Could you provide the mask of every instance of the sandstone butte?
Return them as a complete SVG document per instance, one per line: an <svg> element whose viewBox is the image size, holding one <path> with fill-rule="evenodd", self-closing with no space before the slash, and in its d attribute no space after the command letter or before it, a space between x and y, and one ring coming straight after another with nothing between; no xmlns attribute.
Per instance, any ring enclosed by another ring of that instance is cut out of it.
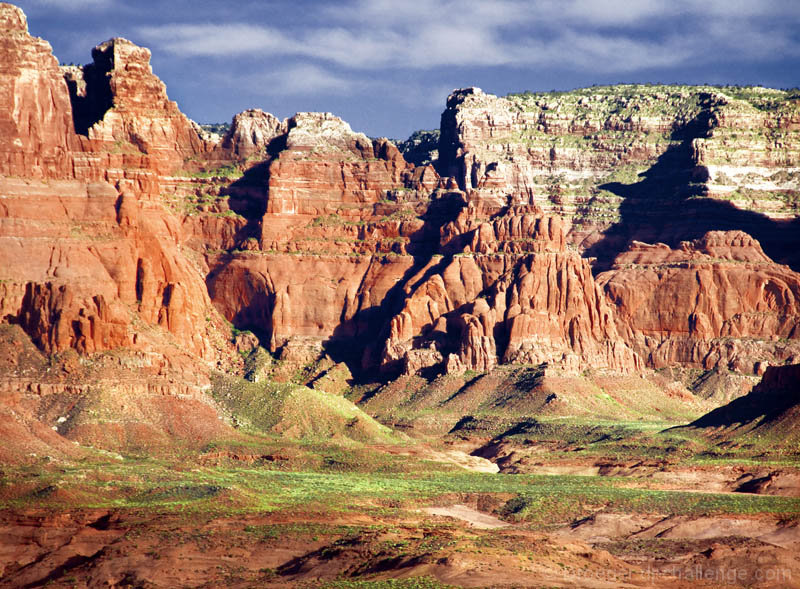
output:
<svg viewBox="0 0 800 589"><path fill-rule="evenodd" d="M137 428L202 437L222 426L206 391L212 371L241 367L231 328L252 331L271 354L297 366L329 355L358 375L389 379L399 374L488 371L502 363L541 364L567 374L590 370L632 374L656 369L719 370L759 376L767 368L800 361L800 99L779 90L664 86L619 86L498 98L473 87L452 92L442 116L438 161L414 167L388 139L370 139L330 113L299 113L284 121L257 109L236 114L225 137L211 136L182 114L150 67L150 51L118 37L94 47L89 65L60 67L47 42L29 35L24 13L9 3L0 6L0 313L4 337L14 345L0 380L5 407L16 407L17 419L33 419L49 406L72 404L89 386L80 379L90 358L123 420L112 427L85 425L76 436L112 446L137 435ZM23 356L59 358L61 368L44 376L24 370Z"/></svg>

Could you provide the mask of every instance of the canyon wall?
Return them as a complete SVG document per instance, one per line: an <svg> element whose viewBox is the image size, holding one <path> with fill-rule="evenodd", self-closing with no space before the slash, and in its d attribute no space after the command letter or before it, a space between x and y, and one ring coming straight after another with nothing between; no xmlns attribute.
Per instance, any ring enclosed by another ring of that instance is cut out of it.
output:
<svg viewBox="0 0 800 589"><path fill-rule="evenodd" d="M415 167L387 139L370 139L330 113L299 113L283 121L258 109L238 114L223 139L207 136L168 99L164 84L151 72L149 51L119 37L96 46L88 66L59 68L48 44L28 34L24 16L16 7L0 3L0 128L0 319L20 327L46 355L74 350L87 357L118 349L147 355L164 379L180 374L199 392L211 371L237 365L229 325L256 333L263 346L289 363L304 363L329 353L361 375L487 371L501 363L542 364L571 373L592 369L624 373L672 367L760 374L769 365L798 361L800 336L798 217L800 122L798 98L784 91L703 87L619 86L498 98L474 88L457 90L446 100L437 161Z"/></svg>
<svg viewBox="0 0 800 589"><path fill-rule="evenodd" d="M699 238L709 230L746 230L760 240L774 259L798 265L797 251L790 247L800 207L800 166L799 101L791 92L762 88L620 85L563 92L511 95L502 99L473 88L454 91L443 114L439 165L441 173L455 177L462 189L496 209L508 204L533 204L568 221L569 239L607 267L630 240L667 243L675 247L683 240Z"/></svg>
<svg viewBox="0 0 800 589"><path fill-rule="evenodd" d="M28 33L26 17L21 9L5 3L0 9L0 53L3 57L0 65L0 174L7 176L42 178L66 175L70 169L68 153L72 145L73 126L67 86L49 44L42 39L31 37Z"/></svg>

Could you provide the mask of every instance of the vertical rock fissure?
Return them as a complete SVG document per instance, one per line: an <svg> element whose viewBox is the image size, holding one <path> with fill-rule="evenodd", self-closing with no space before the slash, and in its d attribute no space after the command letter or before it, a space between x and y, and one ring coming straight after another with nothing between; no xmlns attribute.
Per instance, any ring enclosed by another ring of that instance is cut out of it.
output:
<svg viewBox="0 0 800 589"><path fill-rule="evenodd" d="M94 62L81 67L72 66L65 68L64 75L69 90L75 133L87 136L89 129L96 123L103 120L104 115L113 105L113 96L110 81L110 72L113 66L113 57L104 56L95 49L93 53Z"/></svg>

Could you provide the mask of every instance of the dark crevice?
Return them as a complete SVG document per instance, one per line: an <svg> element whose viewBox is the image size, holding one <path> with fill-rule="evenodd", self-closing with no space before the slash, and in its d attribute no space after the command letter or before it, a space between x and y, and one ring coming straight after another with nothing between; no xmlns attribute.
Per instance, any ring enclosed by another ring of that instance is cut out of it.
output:
<svg viewBox="0 0 800 589"><path fill-rule="evenodd" d="M145 273L143 263L143 259L139 258L137 262L136 281L135 286L136 296L136 300L140 302L142 301L144 286Z"/></svg>
<svg viewBox="0 0 800 589"><path fill-rule="evenodd" d="M88 136L88 130L96 123L103 120L104 115L113 105L113 96L110 84L110 73L111 66L107 58L101 59L99 65L97 56L93 54L96 63L86 65L79 69L72 69L65 73L65 78L69 91L72 109L74 128L77 134Z"/></svg>

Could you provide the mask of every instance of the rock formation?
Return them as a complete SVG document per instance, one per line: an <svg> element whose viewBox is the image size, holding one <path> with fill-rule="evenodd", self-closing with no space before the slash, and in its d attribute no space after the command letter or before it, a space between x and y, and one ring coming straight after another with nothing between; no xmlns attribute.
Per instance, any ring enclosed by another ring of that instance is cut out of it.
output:
<svg viewBox="0 0 800 589"><path fill-rule="evenodd" d="M623 333L628 332L631 345L647 358L650 366L660 368L676 364L708 369L718 366L744 373L759 373L768 364L779 364L800 359L800 274L773 262L763 252L758 242L743 231L708 232L702 239L682 243L680 248L672 249L664 244L650 245L636 242L616 259L612 270L599 275L598 280L617 307L616 322Z"/></svg>
<svg viewBox="0 0 800 589"><path fill-rule="evenodd" d="M281 121L271 114L258 109L250 109L234 116L229 131L223 139L219 147L223 154L223 158L231 159L236 158L246 159L258 156L265 159L268 155L267 150L272 140L286 132L286 121Z"/></svg>
<svg viewBox="0 0 800 589"><path fill-rule="evenodd" d="M797 218L800 178L796 171L800 146L800 101L789 92L760 88L731 88L628 85L592 88L565 93L522 94L499 98L473 87L456 91L449 97L443 116L439 167L442 174L454 176L463 190L471 191L471 198L498 208L508 204L534 204L566 219L570 242L609 262L632 239L676 245L683 240L700 238L708 230L742 229L756 236L777 259L795 264L799 261L791 244L791 229L778 221Z"/></svg>
<svg viewBox="0 0 800 589"><path fill-rule="evenodd" d="M152 391L173 385L202 401L209 368L240 364L223 318L258 335L261 344L289 365L307 363L327 353L355 375L487 371L502 363L547 365L571 373L589 368L621 373L666 367L732 370L751 375L800 357L797 208L800 123L797 98L788 92L759 89L623 86L497 98L474 88L454 91L443 114L437 162L408 163L390 140L370 139L330 113L299 113L284 121L257 109L238 114L226 136L215 143L181 113L149 66L150 51L118 37L95 47L91 65L59 69L47 43L30 36L21 10L0 3L0 320L19 326L44 354L79 353L91 359L120 349L146 361Z"/></svg>
<svg viewBox="0 0 800 589"><path fill-rule="evenodd" d="M379 308L387 294L415 262L409 251L426 247L418 243L438 238L418 216L427 210L427 193L438 185L440 179L431 166L416 169L407 163L394 145L384 139L372 141L329 113L299 113L282 125L268 125L277 135L265 134L258 150L265 160L255 164L238 184L249 186L251 202L260 201L263 205L252 245L247 251L210 257L209 289L216 305L227 317L263 335L271 351L276 351L292 339L313 347L326 340L352 338L374 330L381 320ZM236 117L229 136L222 142L235 141L246 120L272 121L266 115L245 113Z"/></svg>
<svg viewBox="0 0 800 589"><path fill-rule="evenodd" d="M800 439L800 397L798 383L800 383L800 363L767 368L761 381L750 393L713 410L685 427L692 428L700 428L717 439L726 440L729 446L731 440L747 440L749 436L770 440L775 448L795 448Z"/></svg>
<svg viewBox="0 0 800 589"><path fill-rule="evenodd" d="M566 247L563 226L559 217L549 217L527 211L511 211L493 221L476 224L464 220L470 215L467 209L457 222L442 229L451 241L454 224L467 228L472 237L463 252L420 271L421 280L409 291L404 308L392 321L383 359L387 363L409 354L421 336L436 343L448 357L447 369L451 371L475 370L488 371L499 362L530 364L552 363L569 370L582 370L590 366L630 372L643 364L620 338L613 320L613 311L592 275L588 262Z"/></svg>
<svg viewBox="0 0 800 589"><path fill-rule="evenodd" d="M49 43L29 35L26 18L21 9L4 2L0 7L0 53L3 57L0 67L0 164L0 175L40 179L64 176L71 168L68 155L71 146L72 120L67 87Z"/></svg>
<svg viewBox="0 0 800 589"><path fill-rule="evenodd" d="M353 133L348 124L329 113L299 113L288 121L285 149L270 165L268 214L303 214L320 215L337 211L344 204L374 204L390 190L404 187L403 178L407 165L396 147L387 141L373 142L363 134Z"/></svg>
<svg viewBox="0 0 800 589"><path fill-rule="evenodd" d="M102 371L88 371L89 382L69 386L41 369L25 377L14 368L3 373L2 389L9 392L20 416L40 403L53 405L55 397L67 399L96 390L117 391L121 398L130 394L157 431L196 401L204 410L195 412L197 421L218 417L201 390L208 384L208 366L230 364L224 321L213 310L199 265L181 252L182 222L158 201L165 174L184 167L184 158L207 149L190 123L166 97L163 84L149 70L149 51L116 38L96 48L94 65L62 73L47 43L29 36L23 14L15 7L4 3L0 7L2 157L0 169L0 320L19 326L43 353L50 355L56 368L75 351L91 359L88 366L104 366L109 354L117 354L126 374L111 385ZM98 86L105 84L108 108L95 123L81 130L81 117L97 99ZM88 434L95 426L88 423L80 430ZM81 364L64 370L82 372Z"/></svg>
<svg viewBox="0 0 800 589"><path fill-rule="evenodd" d="M108 183L81 183L77 181L54 181L37 185L25 180L2 178L0 182L4 204L0 214L0 278L3 287L2 306L4 319L21 324L45 352L57 352L72 348L88 353L122 347L143 347L147 336L134 326L139 319L148 325L159 326L179 339L183 348L210 359L210 349L205 338L205 309L211 305L201 276L178 251L179 223L162 209L141 201L126 187L120 192ZM52 202L51 206L41 207L40 202Z"/></svg>
<svg viewBox="0 0 800 589"><path fill-rule="evenodd" d="M150 64L150 51L122 38L114 38L95 47L92 51L93 63L81 68L73 68L67 72L73 105L76 131L88 135L92 151L140 152L147 155L149 167L163 175L185 167L185 160L210 149L199 135L197 126L192 124L179 110L176 103L168 99L165 86L153 73Z"/></svg>

